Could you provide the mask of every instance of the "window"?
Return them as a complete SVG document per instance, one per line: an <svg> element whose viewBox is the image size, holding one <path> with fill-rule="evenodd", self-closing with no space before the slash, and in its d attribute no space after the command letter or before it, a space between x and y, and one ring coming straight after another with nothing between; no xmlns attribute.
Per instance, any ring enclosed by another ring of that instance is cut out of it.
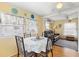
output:
<svg viewBox="0 0 79 59"><path fill-rule="evenodd" d="M37 25L35 20L30 20L28 25L29 27L28 26L29 31L27 32L31 33L31 36L36 36L36 35L38 32Z"/></svg>
<svg viewBox="0 0 79 59"><path fill-rule="evenodd" d="M65 23L64 26L64 35L68 35L66 36L70 35L77 36L77 33L76 26L77 28L76 23Z"/></svg>
<svg viewBox="0 0 79 59"><path fill-rule="evenodd" d="M37 32L37 29L36 22L32 20L30 20L29 27L29 31L32 32Z"/></svg>
<svg viewBox="0 0 79 59"><path fill-rule="evenodd" d="M45 26L47 31L48 29L49 31L49 22L46 21Z"/></svg>
<svg viewBox="0 0 79 59"><path fill-rule="evenodd" d="M23 17L13 15L4 13L0 13L0 36L4 36L2 37L7 36L13 36L18 35L19 36L23 36L24 31L24 27L23 23L24 19Z"/></svg>

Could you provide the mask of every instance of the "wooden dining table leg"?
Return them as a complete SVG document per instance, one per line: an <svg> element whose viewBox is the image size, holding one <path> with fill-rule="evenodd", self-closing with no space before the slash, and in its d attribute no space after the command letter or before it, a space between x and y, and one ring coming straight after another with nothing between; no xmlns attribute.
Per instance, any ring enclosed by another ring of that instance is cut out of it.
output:
<svg viewBox="0 0 79 59"><path fill-rule="evenodd" d="M53 43L51 38L52 45L52 49L51 50L52 58L53 56L53 49L54 41Z"/></svg>
<svg viewBox="0 0 79 59"><path fill-rule="evenodd" d="M48 45L49 37L47 40L46 51L46 57L48 57Z"/></svg>
<svg viewBox="0 0 79 59"><path fill-rule="evenodd" d="M39 54L35 53L35 57L39 57L37 55Z"/></svg>
<svg viewBox="0 0 79 59"><path fill-rule="evenodd" d="M53 58L53 52L51 48L51 53Z"/></svg>

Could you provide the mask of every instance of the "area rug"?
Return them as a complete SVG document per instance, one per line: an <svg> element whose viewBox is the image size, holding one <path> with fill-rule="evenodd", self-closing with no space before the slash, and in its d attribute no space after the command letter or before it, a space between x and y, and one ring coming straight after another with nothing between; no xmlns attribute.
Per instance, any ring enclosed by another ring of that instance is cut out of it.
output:
<svg viewBox="0 0 79 59"><path fill-rule="evenodd" d="M78 50L77 47L77 41L73 41L63 40L59 39L55 44L60 46L63 47L69 48L77 51Z"/></svg>

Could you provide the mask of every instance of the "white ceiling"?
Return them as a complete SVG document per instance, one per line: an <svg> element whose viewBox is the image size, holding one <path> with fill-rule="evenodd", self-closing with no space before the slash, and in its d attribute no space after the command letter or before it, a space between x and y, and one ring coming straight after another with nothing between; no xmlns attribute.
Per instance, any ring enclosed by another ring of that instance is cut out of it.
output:
<svg viewBox="0 0 79 59"><path fill-rule="evenodd" d="M74 12L77 12L79 10L78 6L79 8L79 3L77 2L72 2L74 3L70 2L64 2L63 5L64 5L62 9L60 10L59 10L56 8L57 2L10 2L10 4L11 4L18 7L25 9L33 13L44 17L45 18L50 18L51 20L58 19L65 19L66 18L65 15L69 15L73 13L77 14Z"/></svg>

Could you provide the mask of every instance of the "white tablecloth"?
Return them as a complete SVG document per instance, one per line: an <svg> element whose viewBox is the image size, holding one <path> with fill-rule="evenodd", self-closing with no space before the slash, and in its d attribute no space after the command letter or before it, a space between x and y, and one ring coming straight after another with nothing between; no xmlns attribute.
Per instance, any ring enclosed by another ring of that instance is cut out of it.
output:
<svg viewBox="0 0 79 59"><path fill-rule="evenodd" d="M25 38L24 40L25 50L29 52L33 51L37 53L40 53L41 51L46 52L47 39L48 38L43 37L42 36L40 40L36 40L36 37L28 37L30 38ZM50 46L52 45L50 44L49 44ZM51 41L50 40L50 42L51 42ZM49 47L49 49L50 49L50 48Z"/></svg>

